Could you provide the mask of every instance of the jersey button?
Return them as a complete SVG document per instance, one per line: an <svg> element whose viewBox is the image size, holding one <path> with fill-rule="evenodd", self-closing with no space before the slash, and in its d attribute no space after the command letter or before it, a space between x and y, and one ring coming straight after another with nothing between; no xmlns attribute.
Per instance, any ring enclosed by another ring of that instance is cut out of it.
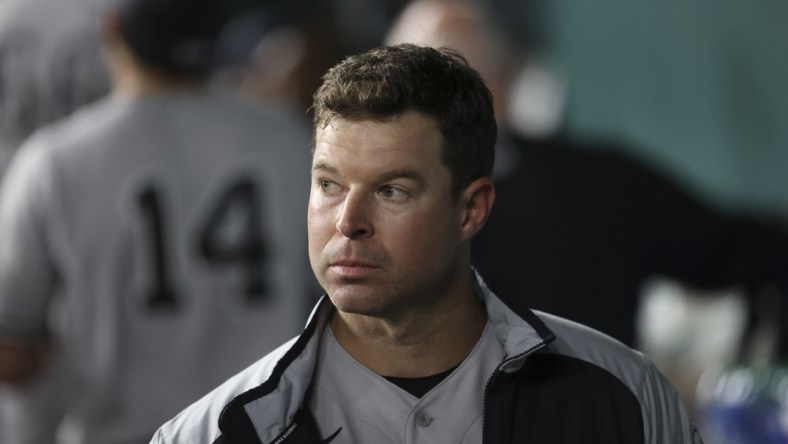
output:
<svg viewBox="0 0 788 444"><path fill-rule="evenodd" d="M433 420L433 418L429 415L423 412L419 412L416 416L416 421L418 425L422 427L426 427L430 425Z"/></svg>

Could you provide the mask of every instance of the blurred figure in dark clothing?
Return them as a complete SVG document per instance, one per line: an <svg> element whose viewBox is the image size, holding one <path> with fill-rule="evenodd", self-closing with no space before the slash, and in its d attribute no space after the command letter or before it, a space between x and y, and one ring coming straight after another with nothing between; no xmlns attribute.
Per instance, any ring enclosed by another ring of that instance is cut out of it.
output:
<svg viewBox="0 0 788 444"><path fill-rule="evenodd" d="M339 59L343 52L338 25L337 12L331 2L316 0L300 0L291 4L290 16L292 20L265 34L256 44L248 59L235 72L230 71L230 80L236 83L241 93L251 98L289 109L305 117L307 109L311 106L313 93L319 85L322 74Z"/></svg>
<svg viewBox="0 0 788 444"><path fill-rule="evenodd" d="M715 210L657 171L609 146L580 145L555 138L539 141L511 133L506 142L517 147L517 167L496 183L498 209L492 214L488 229L479 236L474 246L476 263L493 289L497 289L514 307L525 303L543 310L555 312L604 331L630 345L635 342L634 321L642 285L646 279L658 275L670 276L690 286L711 289L741 285L754 289L767 284L778 284L783 291L788 290L785 271L788 267L788 239L784 227L774 226L744 215L738 216Z"/></svg>
<svg viewBox="0 0 788 444"><path fill-rule="evenodd" d="M346 56L367 50L381 45L384 34L393 19L404 6L408 0L292 0L278 6L282 14L289 19L270 32L266 33L256 44L249 58L242 65L231 67L223 73L223 80L236 85L245 96L294 110L311 122L309 114L314 92L321 83L322 76L329 68Z"/></svg>
<svg viewBox="0 0 788 444"><path fill-rule="evenodd" d="M560 78L544 81L549 70L541 69L538 57L510 47L493 14L483 3L470 1L420 0L412 2L389 33L389 43L404 41L458 48L482 74L494 93L500 132L496 164L496 207L486 228L474 241L473 252L475 263L490 285L514 310L526 306L558 314L606 332L629 345L635 345L635 321L641 288L647 278L657 275L667 275L690 286L710 289L743 286L754 289L773 284L788 296L788 234L786 227L748 215L736 215L713 208L662 172L625 154L625 150L615 143L568 140L561 134L559 122L562 94Z"/></svg>

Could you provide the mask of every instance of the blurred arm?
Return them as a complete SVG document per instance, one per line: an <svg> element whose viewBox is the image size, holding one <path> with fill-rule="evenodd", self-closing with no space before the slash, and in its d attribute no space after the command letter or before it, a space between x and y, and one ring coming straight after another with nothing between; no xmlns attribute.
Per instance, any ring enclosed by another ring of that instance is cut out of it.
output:
<svg viewBox="0 0 788 444"><path fill-rule="evenodd" d="M0 383L19 384L26 382L35 377L41 368L46 354L43 346L28 346L14 345L6 343L0 343Z"/></svg>

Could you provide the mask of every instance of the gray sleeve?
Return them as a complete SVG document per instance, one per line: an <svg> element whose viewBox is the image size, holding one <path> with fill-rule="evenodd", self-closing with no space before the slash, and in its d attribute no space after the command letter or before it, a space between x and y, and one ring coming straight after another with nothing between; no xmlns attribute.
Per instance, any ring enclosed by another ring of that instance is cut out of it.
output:
<svg viewBox="0 0 788 444"><path fill-rule="evenodd" d="M149 444L166 444L167 442L164 437L164 433L163 433L162 429L159 429L153 437Z"/></svg>
<svg viewBox="0 0 788 444"><path fill-rule="evenodd" d="M700 437L678 392L671 383L643 353L632 349L599 332L557 317L540 313L541 317L556 334L558 338L551 346L556 352L584 360L608 371L621 381L637 399L640 406L644 427L644 442L650 444L691 444L701 443Z"/></svg>
<svg viewBox="0 0 788 444"><path fill-rule="evenodd" d="M57 271L52 262L45 228L51 218L51 185L53 181L50 158L42 146L32 143L22 148L10 165L0 187L0 336L7 341L22 343L34 340L43 333L49 303Z"/></svg>
<svg viewBox="0 0 788 444"><path fill-rule="evenodd" d="M640 396L642 413L644 420L644 432L645 442L649 444L698 444L703 442L695 425L691 420L684 404L674 387L647 357L642 356L645 369L643 373Z"/></svg>

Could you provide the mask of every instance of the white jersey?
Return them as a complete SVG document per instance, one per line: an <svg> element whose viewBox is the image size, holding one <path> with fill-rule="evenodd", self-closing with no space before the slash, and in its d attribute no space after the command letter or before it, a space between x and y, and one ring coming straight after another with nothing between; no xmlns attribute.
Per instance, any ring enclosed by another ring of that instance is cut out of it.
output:
<svg viewBox="0 0 788 444"><path fill-rule="evenodd" d="M209 92L193 95L165 94L134 100L113 95L38 133L23 146L6 173L0 193L0 334L8 340L31 341L48 329L65 356L73 379L65 427L70 443L118 443L147 441L159 425L205 392L300 331L316 284L308 265L305 228L310 166L309 128L298 119L257 108L233 98Z"/></svg>

